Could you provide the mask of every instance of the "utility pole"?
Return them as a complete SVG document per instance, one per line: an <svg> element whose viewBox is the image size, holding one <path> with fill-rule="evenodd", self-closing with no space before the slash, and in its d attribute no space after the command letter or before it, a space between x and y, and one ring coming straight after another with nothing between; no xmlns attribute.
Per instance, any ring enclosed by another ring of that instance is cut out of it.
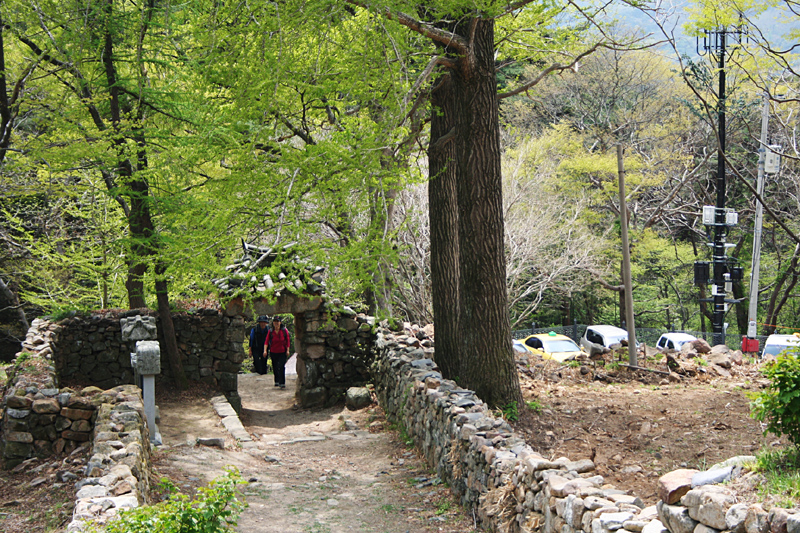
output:
<svg viewBox="0 0 800 533"><path fill-rule="evenodd" d="M705 284L711 282L712 296L709 302L713 304L712 327L714 345L725 344L725 329L724 318L730 304L738 301L726 299L726 295L730 290L731 282L741 280L743 272L740 267L729 267L730 260L727 256L727 248L734 246L725 242L729 227L738 222L738 215L733 211L725 208L726 192L725 157L726 127L726 91L725 61L728 35L737 43L741 42L742 30L740 26L731 30L724 27L714 30L706 30L702 42L702 51L698 37L698 54L712 53L718 61L719 83L717 110L718 118L718 156L716 176L716 206L703 206L703 224L713 229L713 241L708 243L712 250L713 278L708 277L708 263L695 263L695 284Z"/></svg>
<svg viewBox="0 0 800 533"><path fill-rule="evenodd" d="M758 352L759 344L757 337L757 313L760 266L760 255L763 219L763 206L757 198L755 209L752 258L748 313L748 326L746 338L742 341L742 352ZM770 105L769 94L765 92L759 147L758 168L756 190L759 198L763 198L765 177L767 173L773 174L778 172L780 167L780 158L767 143Z"/></svg>
<svg viewBox="0 0 800 533"><path fill-rule="evenodd" d="M622 145L618 142L617 147L618 175L619 183L620 217L621 237L623 260L623 276L626 323L628 334L629 365L634 367L638 366L638 361L635 330L631 275L630 264L630 254L628 234L628 223L625 188L625 175L623 161L623 150Z"/></svg>
<svg viewBox="0 0 800 533"><path fill-rule="evenodd" d="M727 309L725 302L725 284L724 276L727 269L725 240L727 233L725 214L726 187L725 164L726 132L725 95L726 83L725 70L726 32L724 28L718 32L717 45L719 76L718 110L718 160L716 180L716 203L713 250L713 266L714 282L712 286L713 306L713 336L715 345L725 344L724 316Z"/></svg>
<svg viewBox="0 0 800 533"><path fill-rule="evenodd" d="M753 340L757 334L757 308L760 262L761 237L763 220L763 206L757 199L755 210L753 245L748 315L748 323L747 338ZM767 136L769 116L769 96L765 93L761 127L756 190L759 197L763 198ZM750 342L747 347L743 346L743 351L758 351L758 341L755 339L755 350Z"/></svg>

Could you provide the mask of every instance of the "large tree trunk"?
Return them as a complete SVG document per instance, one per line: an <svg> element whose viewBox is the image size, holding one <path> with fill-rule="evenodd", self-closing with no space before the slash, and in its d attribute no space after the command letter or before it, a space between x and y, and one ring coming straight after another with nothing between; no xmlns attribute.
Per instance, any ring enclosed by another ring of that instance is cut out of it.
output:
<svg viewBox="0 0 800 533"><path fill-rule="evenodd" d="M169 303L168 291L168 287L165 276L166 269L162 262L159 261L156 266L155 289L157 297L159 316L159 320L165 344L164 350L175 384L179 390L186 390L188 387L188 380L183 370Z"/></svg>
<svg viewBox="0 0 800 533"><path fill-rule="evenodd" d="M146 304L144 296L144 286L143 277L147 269L147 265L141 262L131 252L126 259L128 263L128 274L125 285L128 296L129 309L134 309L145 308Z"/></svg>
<svg viewBox="0 0 800 533"><path fill-rule="evenodd" d="M26 317L24 310L20 304L17 294L9 287L1 277L0 279L0 293L16 309L19 320L22 327L23 337L29 328L29 324Z"/></svg>
<svg viewBox="0 0 800 533"><path fill-rule="evenodd" d="M374 233L371 238L386 245L387 236L392 235L395 204L399 191L396 186L385 185L370 187L370 231ZM392 300L392 289L393 281L389 273L392 267L382 254L377 259L376 267L372 275L372 286L365 291L365 299L370 315L393 317ZM383 170L389 170L398 163L393 160L391 150L385 149L381 157L381 166Z"/></svg>
<svg viewBox="0 0 800 533"><path fill-rule="evenodd" d="M460 361L463 385L472 389L491 406L502 406L521 401L518 373L512 353L510 320L508 310L505 274L504 231L498 101L496 84L494 50L494 19L466 19L470 32L461 33L471 36L469 52L452 71L456 104L456 153L457 169L460 315L459 320Z"/></svg>
<svg viewBox="0 0 800 533"><path fill-rule="evenodd" d="M458 339L459 304L458 219L454 131L455 123L455 97L451 75L445 73L437 80L431 96L432 111L431 124L431 139L428 152L430 177L428 185L431 258L431 280L433 312L435 321L436 349L435 356L437 364L445 377L451 379L460 378Z"/></svg>

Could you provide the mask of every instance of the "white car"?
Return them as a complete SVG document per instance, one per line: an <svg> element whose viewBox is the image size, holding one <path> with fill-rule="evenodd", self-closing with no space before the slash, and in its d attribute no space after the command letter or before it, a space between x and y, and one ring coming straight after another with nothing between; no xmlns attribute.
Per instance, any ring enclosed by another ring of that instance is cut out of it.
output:
<svg viewBox="0 0 800 533"><path fill-rule="evenodd" d="M629 333L625 330L614 326L606 325L595 325L588 326L583 336L580 340L580 344L589 352L592 344L600 345L606 348L610 348L614 344L621 344L622 340L627 341Z"/></svg>
<svg viewBox="0 0 800 533"><path fill-rule="evenodd" d="M797 334L785 335L787 334L771 334L766 341L762 353L762 357L769 355L777 356L781 351L789 349L796 349L800 348L800 336Z"/></svg>
<svg viewBox="0 0 800 533"><path fill-rule="evenodd" d="M689 334L676 332L669 332L661 335L656 345L658 349L667 350L673 350L680 351L683 345L698 339L694 336Z"/></svg>

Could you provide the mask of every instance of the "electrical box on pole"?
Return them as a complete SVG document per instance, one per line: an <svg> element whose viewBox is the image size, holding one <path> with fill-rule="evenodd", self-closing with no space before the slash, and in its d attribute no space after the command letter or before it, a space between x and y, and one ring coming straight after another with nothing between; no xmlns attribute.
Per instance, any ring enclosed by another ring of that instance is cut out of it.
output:
<svg viewBox="0 0 800 533"><path fill-rule="evenodd" d="M782 146L778 145L769 145L767 151L766 149L764 164L764 172L768 174L775 174L780 171L781 159L780 151Z"/></svg>

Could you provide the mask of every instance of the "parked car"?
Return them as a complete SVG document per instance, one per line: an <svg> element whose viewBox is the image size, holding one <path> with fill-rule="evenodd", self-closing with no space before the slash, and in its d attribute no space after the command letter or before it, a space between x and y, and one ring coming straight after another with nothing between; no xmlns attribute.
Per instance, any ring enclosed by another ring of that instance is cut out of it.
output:
<svg viewBox="0 0 800 533"><path fill-rule="evenodd" d="M547 334L537 334L531 335L522 340L524 344L530 352L539 355L544 359L552 359L561 362L574 359L582 353L585 353L573 340L566 336L551 332Z"/></svg>
<svg viewBox="0 0 800 533"><path fill-rule="evenodd" d="M762 353L762 357L769 355L777 356L781 352L788 349L795 349L800 348L800 335L796 334L786 335L788 334L771 334L766 341Z"/></svg>
<svg viewBox="0 0 800 533"><path fill-rule="evenodd" d="M627 342L628 338L628 332L618 327L607 325L593 325L587 327L583 337L580 340L580 344L586 351L590 351L593 344L602 346L609 349L613 344L621 344L623 340Z"/></svg>
<svg viewBox="0 0 800 533"><path fill-rule="evenodd" d="M526 355L530 353L526 345L522 341L518 340L512 340L512 346L515 354L519 354Z"/></svg>
<svg viewBox="0 0 800 533"><path fill-rule="evenodd" d="M673 350L680 351L683 345L698 339L694 336L689 334L676 332L670 332L661 335L656 345L658 349L667 350Z"/></svg>

